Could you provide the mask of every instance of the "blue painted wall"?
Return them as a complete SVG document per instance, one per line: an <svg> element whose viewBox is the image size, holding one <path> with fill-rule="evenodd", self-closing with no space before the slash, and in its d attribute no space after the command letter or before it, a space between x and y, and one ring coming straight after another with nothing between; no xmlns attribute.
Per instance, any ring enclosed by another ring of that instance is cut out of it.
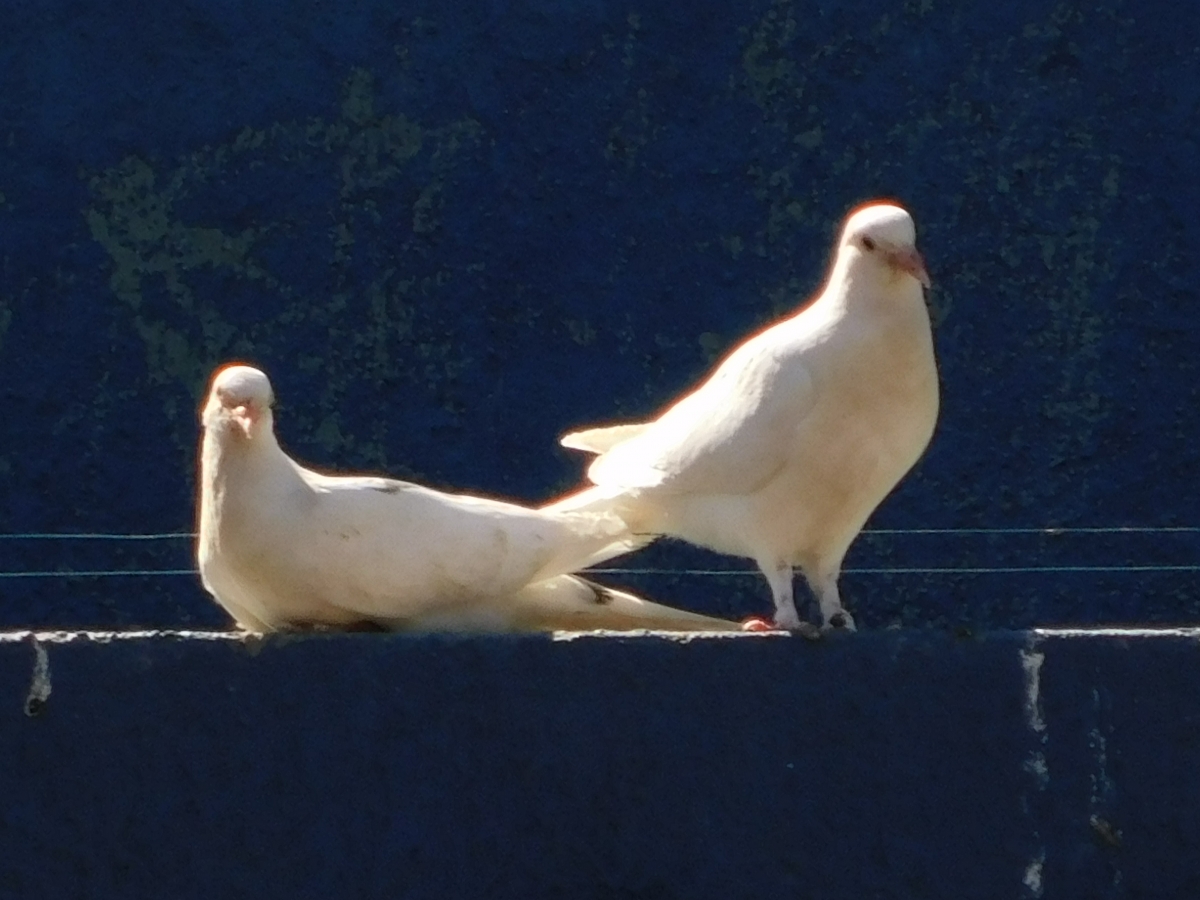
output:
<svg viewBox="0 0 1200 900"><path fill-rule="evenodd" d="M520 2L178 3L8 0L0 49L0 531L160 532L191 528L196 405L211 367L233 357L265 366L278 387L282 441L303 460L538 501L576 483L582 463L555 445L571 426L650 413L692 382L741 336L790 309L818 285L836 224L849 206L874 195L896 196L913 209L936 286L930 297L946 394L940 430L926 459L876 517L876 526L1197 524L1197 285L1200 10L1194 4L913 1L887 7L838 2ZM861 624L1001 627L1060 622L1191 620L1200 608L1189 574L1018 576L848 574L843 587ZM11 626L222 626L226 621L190 577L3 581L0 624ZM866 537L851 551L850 568L1192 562L1197 537ZM0 569L188 567L188 545L7 542ZM736 616L766 609L766 589L754 578L628 580L659 599ZM666 545L628 560L639 567L741 565Z"/></svg>
<svg viewBox="0 0 1200 900"><path fill-rule="evenodd" d="M276 638L260 643L169 636L41 643L49 667L33 716L23 703L36 677L30 642L0 638L0 897L144 897L657 898L863 897L960 900L964 898L1195 897L1200 886L1197 731L1200 685L1196 634L1099 636L1002 633L970 640L928 630L877 632L823 642L752 636L679 642L654 638L481 638L348 636Z"/></svg>

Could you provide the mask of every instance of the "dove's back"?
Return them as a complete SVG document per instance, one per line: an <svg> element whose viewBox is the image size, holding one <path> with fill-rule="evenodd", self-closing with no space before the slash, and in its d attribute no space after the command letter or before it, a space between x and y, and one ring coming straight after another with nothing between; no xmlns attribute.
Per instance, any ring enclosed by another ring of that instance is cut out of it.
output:
<svg viewBox="0 0 1200 900"><path fill-rule="evenodd" d="M671 406L658 418L597 457L588 472L593 483L607 487L652 488L664 495L681 495L696 492L716 494L748 494L759 488L784 462L795 425L810 411L816 399L808 352L825 337L829 324L822 315L803 320L795 317L759 333L738 347L700 387Z"/></svg>
<svg viewBox="0 0 1200 900"><path fill-rule="evenodd" d="M414 484L382 478L324 475L301 467L283 453L270 430L268 421L250 442L224 432L220 421L207 428L202 448L202 491L198 560L204 584L243 626L264 629L307 623L341 625L366 620L401 623L512 595L534 582L564 574L623 551L631 542L624 523L611 513L546 513L503 501L440 492Z"/></svg>

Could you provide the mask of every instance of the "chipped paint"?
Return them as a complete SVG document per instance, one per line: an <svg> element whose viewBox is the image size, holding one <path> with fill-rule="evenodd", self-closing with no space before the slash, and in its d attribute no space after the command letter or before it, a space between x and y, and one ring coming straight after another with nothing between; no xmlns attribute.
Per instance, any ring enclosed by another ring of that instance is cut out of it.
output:
<svg viewBox="0 0 1200 900"><path fill-rule="evenodd" d="M1028 650L1021 650L1021 661L1025 679L1025 713L1027 726L1038 735L1044 735L1046 731L1046 725L1042 712L1040 693L1040 686L1041 668L1046 659L1043 652Z"/></svg>
<svg viewBox="0 0 1200 900"><path fill-rule="evenodd" d="M1042 706L1041 685L1042 668L1045 662L1045 652L1037 648L1037 639L1031 637L1028 646L1019 650L1024 690L1023 714L1025 726L1033 736L1034 744L1022 764L1022 769L1032 777L1034 791L1033 797L1026 793L1023 799L1023 807L1032 824L1032 839L1038 850L1026 866L1023 877L1027 897L1040 898L1043 893L1043 870L1047 853L1045 840L1039 825L1039 815L1035 810L1041 806L1036 798L1046 793L1050 786L1050 773L1045 748L1047 741L1047 727Z"/></svg>
<svg viewBox="0 0 1200 900"><path fill-rule="evenodd" d="M1096 842L1108 855L1107 864L1110 883L1114 889L1120 889L1124 877L1120 857L1113 852L1122 849L1124 838L1123 832L1115 816L1119 810L1118 787L1111 773L1109 742L1112 732L1109 691L1094 686L1091 693L1091 709L1095 723L1087 735L1087 746L1090 759L1088 810L1088 825Z"/></svg>
<svg viewBox="0 0 1200 900"><path fill-rule="evenodd" d="M1022 881L1028 892L1027 896L1034 898L1039 898L1043 896L1044 889L1043 880L1043 872L1045 861L1044 850L1040 855L1031 860L1024 870Z"/></svg>
<svg viewBox="0 0 1200 900"><path fill-rule="evenodd" d="M1023 764L1023 769L1033 776L1036 785L1039 790L1044 790L1049 782L1049 771L1045 753L1039 750L1031 752Z"/></svg>
<svg viewBox="0 0 1200 900"><path fill-rule="evenodd" d="M30 642L34 651L34 662L30 686L25 699L24 708L25 714L31 718L41 714L52 691L51 676L48 652L41 642L31 637Z"/></svg>
<svg viewBox="0 0 1200 900"><path fill-rule="evenodd" d="M134 155L87 179L93 202L82 212L92 235L111 259L110 288L144 345L151 378L159 384L182 384L197 400L213 365L228 358L249 357L275 332L299 322L326 322L335 331L345 306L367 304L370 325L355 332L354 342L369 349L366 372L394 380L407 368L397 361L425 356L421 370L431 386L455 377L465 364L461 348L421 333L421 308L453 277L448 270L412 277L402 274L404 253L380 269L358 290L351 290L350 273L378 252L379 233L387 229L374 193L423 177L410 208L409 231L416 239L440 228L448 178L463 152L477 143L482 129L467 116L436 127L425 126L400 113L382 112L371 71L356 67L344 81L339 117L274 123L262 128L244 127L227 143L202 147L165 166ZM210 203L222 181L236 177L267 184L291 167L316 167L336 173L339 202L326 253L337 282L331 299L268 263L270 248L292 229L286 203L241 230L194 223L180 209L195 202ZM231 284L280 299L248 328L231 317L225 298L196 284L216 272ZM298 420L331 455L353 443L336 425L337 402L347 389L341 379L331 378L320 404L325 418ZM164 410L183 452L191 451L192 409L181 409L172 397ZM354 442L358 453L384 466L387 455L382 442ZM314 364L329 368L323 348ZM152 295L165 295L169 309Z"/></svg>
<svg viewBox="0 0 1200 900"><path fill-rule="evenodd" d="M683 644L700 641L736 639L740 640L787 638L791 637L790 633L778 631L752 632L724 631L702 632L688 632L653 630L637 630L621 631L599 630L581 631L552 631L552 640L556 642L570 642L582 640L597 639L605 640L610 639L651 639Z"/></svg>

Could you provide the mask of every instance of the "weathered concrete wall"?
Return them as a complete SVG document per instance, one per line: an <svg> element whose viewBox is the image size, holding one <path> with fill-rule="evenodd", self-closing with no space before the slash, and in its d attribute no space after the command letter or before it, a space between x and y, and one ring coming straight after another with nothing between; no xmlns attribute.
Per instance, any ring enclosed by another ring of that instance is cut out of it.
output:
<svg viewBox="0 0 1200 900"><path fill-rule="evenodd" d="M235 356L262 364L277 383L284 444L312 463L375 470L535 501L577 481L581 462L556 447L556 436L573 425L649 413L693 380L741 336L793 306L818 284L837 222L849 206L876 194L898 197L914 211L936 284L931 296L946 395L941 427L929 455L875 521L886 526L1196 524L1200 457L1196 411L1200 338L1193 312L1200 238L1197 141L1200 6L1158 3L913 2L872 8L849 2L571 2L138 3L53 0L5 4L0 71L0 381L4 386L0 473L0 530L154 532L190 528L196 402L210 367ZM1190 574L1074 575L1056 576L848 575L845 590L865 626L937 623L999 628L1053 622L1191 620L1200 608ZM218 626L225 621L190 578L116 582L5 581L0 622L13 626ZM850 567L1192 562L1198 538L878 538L855 547ZM188 566L187 545L74 546L4 543L5 569ZM755 580L660 580L638 586L664 599L737 615L764 608L766 593ZM716 565L711 559L666 546L635 558L641 566Z"/></svg>
<svg viewBox="0 0 1200 900"><path fill-rule="evenodd" d="M971 640L925 630L876 632L819 644L769 635L675 641L652 637L518 638L302 637L248 645L224 635L40 638L44 670L29 639L0 638L0 896L571 898L749 898L780 897L964 898L1195 897L1200 887L1199 751L1200 633L1002 633Z"/></svg>

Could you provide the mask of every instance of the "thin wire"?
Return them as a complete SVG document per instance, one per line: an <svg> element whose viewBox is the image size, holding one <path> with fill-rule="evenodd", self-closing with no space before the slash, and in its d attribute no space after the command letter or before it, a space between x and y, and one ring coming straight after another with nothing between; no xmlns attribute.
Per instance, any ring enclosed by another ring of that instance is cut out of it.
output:
<svg viewBox="0 0 1200 900"><path fill-rule="evenodd" d="M196 535L192 533L121 534L99 533L10 533L0 535L0 540L120 540L143 541L192 538Z"/></svg>
<svg viewBox="0 0 1200 900"><path fill-rule="evenodd" d="M897 535L977 534L1105 534L1128 533L1200 533L1200 526L1101 526L1055 527L945 528L875 529L865 529L862 534Z"/></svg>
<svg viewBox="0 0 1200 900"><path fill-rule="evenodd" d="M1129 566L1024 566L968 567L870 567L845 569L844 573L853 575L912 574L950 575L956 574L1037 574L1200 572L1200 565L1133 565ZM948 528L872 529L863 532L876 535L1057 534L1199 533L1200 526L1082 526L1076 527ZM0 578L130 577L191 576L198 574L196 569L132 569L126 570L0 571ZM146 541L192 539L197 536L190 532L137 534L99 533L43 533L0 533L0 540L101 540ZM588 571L598 574L634 575L679 575L717 577L750 577L759 575L756 570L668 569L654 568L596 568Z"/></svg>
<svg viewBox="0 0 1200 900"><path fill-rule="evenodd" d="M979 527L957 528L885 528L865 529L862 533L866 535L973 535L1038 534L1050 535L1073 534L1117 534L1200 533L1200 526L1092 526L1064 527L1049 526L1045 527ZM142 541L181 539L194 539L197 535L192 532L173 532L169 533L135 534L115 533L0 533L0 540L119 540Z"/></svg>
<svg viewBox="0 0 1200 900"><path fill-rule="evenodd" d="M910 568L906 567L886 568L854 568L843 570L850 574L998 574L1109 573L1192 572L1200 572L1200 565L1135 565L1131 566L1050 566L1014 567Z"/></svg>
<svg viewBox="0 0 1200 900"><path fill-rule="evenodd" d="M1200 572L1200 564L1190 565L1157 565L1101 566L1074 565L1062 566L960 567L868 567L843 569L842 574L1020 574L1138 572ZM731 570L643 568L592 568L585 573L628 575L688 575L722 577L742 577L759 576L759 571L750 569Z"/></svg>
<svg viewBox="0 0 1200 900"><path fill-rule="evenodd" d="M72 570L56 571L12 571L6 572L0 571L0 578L98 577L131 577L196 575L198 570L188 569L166 570L108 570L76 571Z"/></svg>
<svg viewBox="0 0 1200 900"><path fill-rule="evenodd" d="M1200 572L1200 565L1134 565L1123 566L937 567L874 567L845 569L842 573L855 575L914 574L953 575L972 574L1148 573L1179 572ZM195 576L199 571L192 569L179 569L145 570L132 569L126 570L0 571L0 578L137 577L172 576ZM703 576L710 577L756 577L760 573L756 570L738 570L598 568L585 570L587 574Z"/></svg>

